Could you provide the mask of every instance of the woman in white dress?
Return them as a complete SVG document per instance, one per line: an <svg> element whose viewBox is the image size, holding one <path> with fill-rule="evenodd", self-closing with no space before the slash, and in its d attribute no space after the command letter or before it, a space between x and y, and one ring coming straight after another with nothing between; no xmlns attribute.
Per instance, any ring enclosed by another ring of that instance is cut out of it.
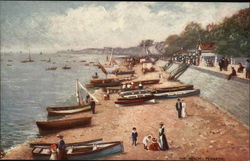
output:
<svg viewBox="0 0 250 161"><path fill-rule="evenodd" d="M182 100L182 104L181 117L184 118L186 117L186 102L185 104L184 100Z"/></svg>

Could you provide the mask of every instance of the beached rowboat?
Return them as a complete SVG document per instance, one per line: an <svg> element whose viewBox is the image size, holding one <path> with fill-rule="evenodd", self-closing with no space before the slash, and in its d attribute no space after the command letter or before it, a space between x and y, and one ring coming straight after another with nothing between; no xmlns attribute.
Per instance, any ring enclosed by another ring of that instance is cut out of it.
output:
<svg viewBox="0 0 250 161"><path fill-rule="evenodd" d="M96 143L94 144L102 142L102 140L104 139L100 138L98 139L97 139L85 141L78 142L68 143L65 144L66 147L73 146L79 146L87 144L91 144ZM38 142L34 142L29 144L31 148L36 147L48 148L49 147L53 144L57 144L55 143L46 143Z"/></svg>
<svg viewBox="0 0 250 161"><path fill-rule="evenodd" d="M91 110L91 107L88 105L78 105L74 106L69 106L53 107L48 107L46 108L48 112L49 117L50 116L59 115L65 115L77 113L82 112L86 112Z"/></svg>
<svg viewBox="0 0 250 161"><path fill-rule="evenodd" d="M66 146L66 151L68 160L77 160L90 159L101 158L116 154L120 154L120 153L124 152L123 142L119 141L116 141L112 142L106 142L93 144L81 145L75 145L67 147ZM51 150L48 148L34 147L32 151L32 154L35 159L44 160L49 160L51 154Z"/></svg>
<svg viewBox="0 0 250 161"><path fill-rule="evenodd" d="M37 121L36 123L40 133L49 132L59 130L68 129L78 127L82 127L90 124L91 122L91 117L79 117L81 118L65 119L58 120L52 121Z"/></svg>
<svg viewBox="0 0 250 161"><path fill-rule="evenodd" d="M123 75L130 74L134 74L136 72L133 70L129 70L131 71L120 71L113 73L116 75Z"/></svg>
<svg viewBox="0 0 250 161"><path fill-rule="evenodd" d="M133 90L120 92L120 96L131 95L139 94L150 93L154 92L154 90L150 89L135 89L137 90Z"/></svg>
<svg viewBox="0 0 250 161"><path fill-rule="evenodd" d="M153 88L154 92L153 90L153 93L157 93L170 92L176 91L187 90L192 90L193 89L193 85L183 85L179 86L175 86L162 88Z"/></svg>
<svg viewBox="0 0 250 161"><path fill-rule="evenodd" d="M116 82L112 82L106 83L98 83L92 84L92 83L85 85L89 88L94 87L109 87L120 86L121 82L120 84L120 81Z"/></svg>
<svg viewBox="0 0 250 161"><path fill-rule="evenodd" d="M147 96L134 98L120 98L116 101L115 102L116 105L131 105L142 104L148 102L150 102L155 103L154 96L152 95Z"/></svg>
<svg viewBox="0 0 250 161"><path fill-rule="evenodd" d="M156 93L152 94L156 97L155 98L159 99L164 98L173 98L184 97L198 95L200 94L200 90L199 89L196 89L192 90L186 90L180 91L170 92Z"/></svg>
<svg viewBox="0 0 250 161"><path fill-rule="evenodd" d="M122 82L122 84L131 84L132 82L136 85L137 85L141 82L143 85L150 84L158 84L160 81L160 79L149 79L147 80L136 80L130 81Z"/></svg>

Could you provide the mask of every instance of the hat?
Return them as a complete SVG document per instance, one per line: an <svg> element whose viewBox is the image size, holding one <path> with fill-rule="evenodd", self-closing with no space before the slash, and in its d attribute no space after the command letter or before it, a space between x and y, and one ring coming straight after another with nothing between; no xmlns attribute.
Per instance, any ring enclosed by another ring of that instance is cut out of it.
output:
<svg viewBox="0 0 250 161"><path fill-rule="evenodd" d="M59 135L59 134L55 137L62 138L63 138L63 135Z"/></svg>
<svg viewBox="0 0 250 161"><path fill-rule="evenodd" d="M161 125L164 125L164 123L162 122L158 123Z"/></svg>

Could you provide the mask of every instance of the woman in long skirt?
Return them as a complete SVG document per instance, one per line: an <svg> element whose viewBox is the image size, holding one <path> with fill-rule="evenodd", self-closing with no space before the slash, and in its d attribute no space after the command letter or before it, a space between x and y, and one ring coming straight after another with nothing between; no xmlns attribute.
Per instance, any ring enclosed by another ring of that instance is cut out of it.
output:
<svg viewBox="0 0 250 161"><path fill-rule="evenodd" d="M184 118L186 117L186 102L185 104L184 100L182 100L182 104L181 117Z"/></svg>
<svg viewBox="0 0 250 161"><path fill-rule="evenodd" d="M159 133L159 137L160 147L162 151L165 151L169 149L169 146L164 132L165 128L164 130L164 124L162 123L160 123Z"/></svg>

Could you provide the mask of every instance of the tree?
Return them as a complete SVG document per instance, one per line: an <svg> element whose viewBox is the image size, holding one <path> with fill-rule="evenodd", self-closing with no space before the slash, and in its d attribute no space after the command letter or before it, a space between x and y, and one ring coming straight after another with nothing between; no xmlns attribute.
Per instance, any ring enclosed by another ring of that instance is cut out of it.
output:
<svg viewBox="0 0 250 161"><path fill-rule="evenodd" d="M250 27L250 8L246 8L248 9L243 9L229 18L225 18L215 29L210 32L209 33L206 37L207 40L214 40L216 43L216 52L221 55L238 57L240 56L245 57L250 56L250 43L249 45L250 33L249 29Z"/></svg>

